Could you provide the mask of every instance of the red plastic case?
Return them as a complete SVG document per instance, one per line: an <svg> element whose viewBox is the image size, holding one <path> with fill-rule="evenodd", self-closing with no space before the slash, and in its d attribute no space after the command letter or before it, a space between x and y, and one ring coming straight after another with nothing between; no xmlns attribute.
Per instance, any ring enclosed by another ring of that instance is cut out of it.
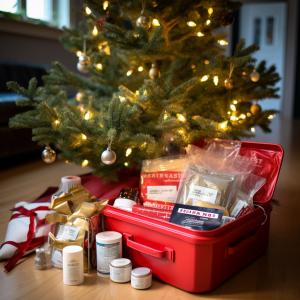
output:
<svg viewBox="0 0 300 300"><path fill-rule="evenodd" d="M256 175L264 175L267 179L266 185L255 195L255 202L260 205L251 212L224 226L210 231L198 231L186 228L160 220L121 210L110 205L104 210L104 224L105 230L114 230L123 233L124 252L125 256L131 259L134 266L145 266L151 268L154 275L161 280L181 289L191 292L207 292L217 287L225 280L264 253L267 248L268 242L271 207L270 203L278 177L283 157L283 150L280 145L263 143L242 142L241 155L252 156L254 152L263 162L264 167L256 171Z"/></svg>

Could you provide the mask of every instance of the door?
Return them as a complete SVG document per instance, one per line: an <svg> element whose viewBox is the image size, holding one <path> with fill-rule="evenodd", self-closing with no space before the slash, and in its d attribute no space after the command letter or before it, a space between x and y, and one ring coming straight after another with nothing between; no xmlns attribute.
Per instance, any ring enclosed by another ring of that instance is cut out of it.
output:
<svg viewBox="0 0 300 300"><path fill-rule="evenodd" d="M241 9L240 28L240 37L245 39L247 45L255 43L260 47L260 50L255 53L254 56L258 61L265 60L267 61L267 66L274 64L281 78L283 78L284 72L285 47L286 21L286 3L279 3L274 3L244 4ZM280 110L282 105L283 83L282 79L277 85L280 89L279 91L280 99L268 99L260 103L263 109L275 109Z"/></svg>

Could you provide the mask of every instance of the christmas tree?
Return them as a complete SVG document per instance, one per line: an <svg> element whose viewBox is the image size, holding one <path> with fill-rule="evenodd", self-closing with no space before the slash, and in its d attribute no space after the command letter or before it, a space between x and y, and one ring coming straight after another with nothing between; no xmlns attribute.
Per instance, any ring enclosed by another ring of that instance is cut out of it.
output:
<svg viewBox="0 0 300 300"><path fill-rule="evenodd" d="M164 0L100 1L86 1L82 10L84 17L81 23L74 29L65 29L62 42L67 49L78 56L78 69L82 74L73 73L58 62L54 62L53 66L44 78L44 86L38 88L35 78L30 81L28 88L21 87L15 82L8 82L9 88L23 95L24 99L18 104L30 107L29 111L15 116L9 124L13 127L32 128L33 140L46 147L43 153L45 162L52 162L55 158L55 150L59 150L62 158L94 169L95 173L109 179L116 178L120 170L126 168L140 168L142 160L180 152L187 145L200 139L212 137L234 139L253 135L257 125L268 132L270 122L276 112L272 110L262 110L259 101L277 97L276 83L279 79L274 67L267 67L265 62L257 62L251 55L259 49L254 45L246 47L243 41L239 42L232 56L225 55L228 42L221 28L233 22L235 11L240 7L237 2L222 0Z"/></svg>

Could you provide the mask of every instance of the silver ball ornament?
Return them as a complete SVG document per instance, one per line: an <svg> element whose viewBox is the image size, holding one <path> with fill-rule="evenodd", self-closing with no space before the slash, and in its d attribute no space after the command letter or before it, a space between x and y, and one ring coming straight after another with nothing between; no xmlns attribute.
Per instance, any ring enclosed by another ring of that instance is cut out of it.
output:
<svg viewBox="0 0 300 300"><path fill-rule="evenodd" d="M91 64L90 59L86 54L83 54L79 56L77 66L78 71L82 72L83 73L88 73L88 71L90 64Z"/></svg>
<svg viewBox="0 0 300 300"><path fill-rule="evenodd" d="M114 164L116 160L116 153L108 147L105 151L102 152L101 156L101 160L104 164L109 165Z"/></svg>
<svg viewBox="0 0 300 300"><path fill-rule="evenodd" d="M139 27L143 28L147 30L151 28L151 19L149 17L142 15L141 16L140 15L136 21L136 26Z"/></svg>
<svg viewBox="0 0 300 300"><path fill-rule="evenodd" d="M149 71L149 76L152 80L156 79L160 76L160 72L158 67L156 63L153 63Z"/></svg>
<svg viewBox="0 0 300 300"><path fill-rule="evenodd" d="M250 78L252 82L258 82L260 79L260 74L255 70L253 70L250 75Z"/></svg>
<svg viewBox="0 0 300 300"><path fill-rule="evenodd" d="M42 152L42 156L41 154L42 159L45 163L49 164L53 163L56 159L56 153L50 146L46 146L44 150Z"/></svg>

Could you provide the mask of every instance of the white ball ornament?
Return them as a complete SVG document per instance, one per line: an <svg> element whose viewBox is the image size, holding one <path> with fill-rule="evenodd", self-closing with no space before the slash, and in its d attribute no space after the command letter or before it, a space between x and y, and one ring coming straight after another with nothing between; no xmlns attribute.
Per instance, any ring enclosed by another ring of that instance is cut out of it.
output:
<svg viewBox="0 0 300 300"><path fill-rule="evenodd" d="M149 71L149 75L150 79L155 80L153 79L157 79L160 75L160 72L158 67L156 63L152 63L151 67Z"/></svg>
<svg viewBox="0 0 300 300"><path fill-rule="evenodd" d="M143 29L147 30L151 28L151 19L149 17L142 15L141 16L140 15L136 21L136 26L138 27L145 28Z"/></svg>
<svg viewBox="0 0 300 300"><path fill-rule="evenodd" d="M109 165L114 164L116 160L116 153L108 147L105 151L102 152L101 156L101 160L104 164Z"/></svg>
<svg viewBox="0 0 300 300"><path fill-rule="evenodd" d="M88 73L88 71L90 64L90 58L85 54L81 54L83 55L79 56L77 66L78 71L82 72L83 73Z"/></svg>

